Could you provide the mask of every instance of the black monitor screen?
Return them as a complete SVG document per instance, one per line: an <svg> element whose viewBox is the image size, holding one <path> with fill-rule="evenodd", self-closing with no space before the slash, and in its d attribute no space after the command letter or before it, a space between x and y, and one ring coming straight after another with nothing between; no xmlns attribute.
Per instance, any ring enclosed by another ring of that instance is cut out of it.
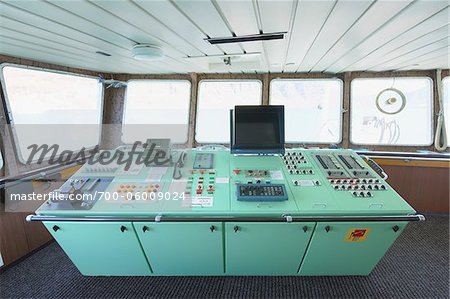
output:
<svg viewBox="0 0 450 299"><path fill-rule="evenodd" d="M233 153L280 153L284 152L284 106L236 106L232 115L234 119L231 133L232 137L231 144Z"/></svg>

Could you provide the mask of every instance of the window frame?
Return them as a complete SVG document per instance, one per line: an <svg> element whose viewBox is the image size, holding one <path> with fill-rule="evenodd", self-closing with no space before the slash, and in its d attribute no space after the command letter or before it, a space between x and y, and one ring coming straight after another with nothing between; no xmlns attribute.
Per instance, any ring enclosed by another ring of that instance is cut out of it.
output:
<svg viewBox="0 0 450 299"><path fill-rule="evenodd" d="M269 86L268 101L268 105L271 105L271 100L272 82L277 81L329 81L334 80L340 82L340 91L339 93L340 99L339 126L339 141L331 143L329 142L320 142L316 141L312 142L292 142L286 140L285 144L299 145L303 144L314 145L321 145L328 144L326 145L335 144L341 144L343 141L344 131L343 133L344 125L343 126L344 118L344 81L337 77L332 77L328 78L275 78L270 81Z"/></svg>
<svg viewBox="0 0 450 299"><path fill-rule="evenodd" d="M0 177L2 177L1 173L4 169L5 165L5 161L3 153L3 152L0 148Z"/></svg>
<svg viewBox="0 0 450 299"><path fill-rule="evenodd" d="M18 137L15 128L15 124L13 120L12 111L10 104L10 102L6 88L6 85L3 68L7 67L11 67L39 71L52 73L57 74L68 75L77 77L81 77L99 80L99 77L85 74L65 71L48 68L31 66L29 65L23 65L12 63L0 63L0 79L1 87L3 92L5 112L7 120L7 123L10 127L12 138L13 145L16 159L23 165L27 165L27 163L22 156L18 141ZM103 135L102 125L103 125L104 108L105 92L105 87L102 83L100 98L98 99L99 103L99 110L100 122L98 125L100 126L99 137L96 145L84 149L87 151L94 149L96 146L100 146ZM40 159L36 159L32 160L30 164L33 165ZM46 158L41 162L48 162L51 158ZM82 146L80 150L83 148Z"/></svg>
<svg viewBox="0 0 450 299"><path fill-rule="evenodd" d="M442 101L443 107L439 107L437 108L442 109L442 112L444 116L444 126L447 118L447 117L450 118L450 112L449 115L445 115L445 111L444 96L445 92L444 91L444 82L447 82L448 80L449 90L450 90L450 74L448 74L441 79ZM450 128L446 126L445 128L446 130L447 135L450 137ZM448 101L449 111L450 109L450 91L449 94L447 95ZM450 148L450 138L448 139L447 140L447 149ZM439 106L439 101L438 104Z"/></svg>
<svg viewBox="0 0 450 299"><path fill-rule="evenodd" d="M187 125L186 139L184 142L180 143L173 143L171 140L171 144L178 145L187 145L189 142L190 123L191 119L191 112L190 114L192 103L192 86L193 86L191 81L187 79L129 79L127 82L127 86L125 90L124 101L122 115L122 123L121 121L122 126L125 125L125 114L127 110L128 94L128 85L130 82L137 81L144 82L142 81L160 82L175 81L179 81L188 82L189 86L188 110L188 121L186 125ZM124 144L129 144L123 140L124 137L122 132L120 139L120 141Z"/></svg>
<svg viewBox="0 0 450 299"><path fill-rule="evenodd" d="M200 102L200 88L202 83L205 82L256 82L260 85L261 89L260 95L259 96L260 100L260 104L258 105L264 105L263 102L264 85L262 80L257 78L253 79L249 79L245 78L247 79L202 79L198 81L197 88L196 100L195 123L195 129L193 133L194 137L193 139L194 143L199 144L211 145L216 144L223 145L221 144L230 145L230 143L228 142L215 141L209 142L201 141L197 139L198 118L200 106L199 104Z"/></svg>
<svg viewBox="0 0 450 299"><path fill-rule="evenodd" d="M422 76L387 76L365 77L352 78L349 84L349 122L348 141L350 145L357 146L367 146L377 148L400 148L398 147L412 148L416 147L423 148L430 147L434 145L434 135L435 131L434 124L434 110L435 106L434 101L435 101L434 88L434 80L429 76L426 75ZM430 143L418 145L419 144L410 144L406 145L402 144L375 144L357 143L352 140L352 117L353 113L352 104L354 96L353 93L354 92L353 85L354 81L365 80L392 79L392 78L399 79L427 79L430 83L430 118L431 122L430 127L430 133L431 138Z"/></svg>

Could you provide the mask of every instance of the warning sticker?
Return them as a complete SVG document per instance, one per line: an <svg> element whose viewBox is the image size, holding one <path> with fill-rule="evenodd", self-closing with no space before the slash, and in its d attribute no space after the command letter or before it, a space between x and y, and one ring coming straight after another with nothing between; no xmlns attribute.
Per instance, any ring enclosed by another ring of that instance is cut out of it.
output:
<svg viewBox="0 0 450 299"><path fill-rule="evenodd" d="M365 241L369 232L369 229L367 228L350 228L344 240L346 242L361 242Z"/></svg>

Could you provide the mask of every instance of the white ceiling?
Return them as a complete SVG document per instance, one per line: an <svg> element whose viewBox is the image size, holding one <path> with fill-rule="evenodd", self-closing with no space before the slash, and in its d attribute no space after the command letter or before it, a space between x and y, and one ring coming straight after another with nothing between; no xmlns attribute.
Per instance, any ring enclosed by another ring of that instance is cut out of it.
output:
<svg viewBox="0 0 450 299"><path fill-rule="evenodd" d="M206 0L187 0L83 1L38 1L0 0L0 53L17 57L105 72L126 73L246 72L321 72L334 73L363 70L374 71L449 68L449 52L450 9L448 0L395 1L391 0L328 1ZM232 44L210 45L204 38L274 32L288 31L284 40ZM132 59L131 48L137 43L152 43L162 47L167 57L161 62L143 62ZM231 66L227 66L222 62L225 54L231 56ZM96 51L111 53L111 57L100 56Z"/></svg>

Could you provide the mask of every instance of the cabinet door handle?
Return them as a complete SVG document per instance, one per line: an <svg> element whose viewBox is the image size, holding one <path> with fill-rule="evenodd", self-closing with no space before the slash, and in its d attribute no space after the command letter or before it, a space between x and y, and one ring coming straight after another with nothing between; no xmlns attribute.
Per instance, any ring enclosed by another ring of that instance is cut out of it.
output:
<svg viewBox="0 0 450 299"><path fill-rule="evenodd" d="M211 232L214 232L216 229L217 228L213 225L211 225L210 228Z"/></svg>
<svg viewBox="0 0 450 299"><path fill-rule="evenodd" d="M126 231L128 229L124 226L121 226L120 229L122 233Z"/></svg>
<svg viewBox="0 0 450 299"><path fill-rule="evenodd" d="M143 233L146 233L144 232L149 231L149 227L147 226L143 226L142 229Z"/></svg>
<svg viewBox="0 0 450 299"><path fill-rule="evenodd" d="M327 233L331 230L330 226L326 226L325 229L325 230Z"/></svg>
<svg viewBox="0 0 450 299"><path fill-rule="evenodd" d="M396 232L400 229L399 226L396 225L392 227L393 231Z"/></svg>
<svg viewBox="0 0 450 299"><path fill-rule="evenodd" d="M303 226L303 228L302 228L305 233L308 231L308 227L307 226Z"/></svg>
<svg viewBox="0 0 450 299"><path fill-rule="evenodd" d="M55 224L52 228L54 232L57 232L60 228L60 227L56 225Z"/></svg>
<svg viewBox="0 0 450 299"><path fill-rule="evenodd" d="M234 226L234 232L237 233L240 229L240 227L238 226Z"/></svg>

